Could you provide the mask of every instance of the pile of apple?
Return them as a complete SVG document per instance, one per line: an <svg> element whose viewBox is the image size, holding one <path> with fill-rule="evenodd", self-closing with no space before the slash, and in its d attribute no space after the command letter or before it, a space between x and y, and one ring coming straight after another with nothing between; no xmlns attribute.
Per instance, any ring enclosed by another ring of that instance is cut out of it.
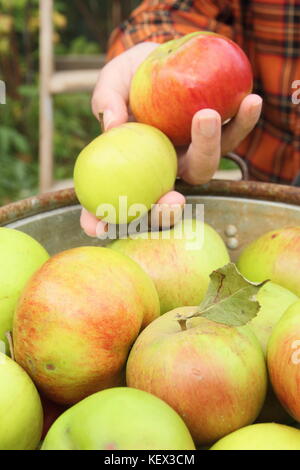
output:
<svg viewBox="0 0 300 470"><path fill-rule="evenodd" d="M142 236L115 241L107 247L78 247L49 257L43 248L29 236L12 229L0 228L1 288L1 342L6 344L6 354L0 352L0 449L38 449L43 438L42 449L193 449L211 446L215 449L300 449L300 432L294 425L300 418L300 302L297 291L300 271L287 272L282 283L284 264L296 263L300 227L288 228L266 234L245 248L237 263L240 271L253 281L246 280L232 263L222 239L212 227L204 223L204 244L187 250L195 220L186 221L185 239L176 239L176 227L170 231L170 239L145 240Z"/></svg>
<svg viewBox="0 0 300 470"><path fill-rule="evenodd" d="M245 248L236 265L232 263L223 240L213 227L202 222L203 240L197 236L198 220L188 219L181 224L148 238L141 234L111 242L107 247L78 247L50 256L35 239L17 230L0 227L0 449L87 450L140 450L249 449L300 449L300 431L295 427L300 417L300 227L281 229L264 235ZM242 98L252 88L248 62L241 50L229 40L213 34L198 33L181 40L177 54L176 41L157 48L136 73L147 76L147 67L154 68L160 92L166 95L173 77L180 82L184 72L175 74L174 68L182 60L182 68L199 64L191 59L189 44L204 56L207 71L201 77L201 92L194 81L169 109L173 118L182 101L193 103L187 96L192 95L196 101L184 116L180 111L175 121L180 125L174 134L165 126L159 99L153 102L140 100L137 80L133 81L131 104L136 117L147 123L129 123L105 133L90 144L80 155L75 168L75 189L85 208L96 214L99 204L111 204L115 209L118 224L128 223L134 216L133 212L124 219L119 208L119 196L126 195L130 204L143 204L146 211L166 192L172 189L176 175L176 153L172 143L184 145L195 108L214 106L226 120L234 115ZM220 62L224 81L218 85L214 103L206 86L218 68L212 57L227 57L229 62ZM167 49L171 74L163 74L158 68ZM245 83L232 79L232 74L242 74ZM147 91L152 83L145 82ZM143 105L139 115L139 103Z"/></svg>

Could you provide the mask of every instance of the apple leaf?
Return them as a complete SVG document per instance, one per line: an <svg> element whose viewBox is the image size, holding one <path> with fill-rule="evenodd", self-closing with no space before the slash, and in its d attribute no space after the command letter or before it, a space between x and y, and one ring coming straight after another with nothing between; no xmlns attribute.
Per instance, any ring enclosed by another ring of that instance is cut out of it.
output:
<svg viewBox="0 0 300 470"><path fill-rule="evenodd" d="M234 263L229 263L219 269L212 272L210 276L211 280L205 297L196 312L186 315L180 315L178 320L184 330L185 321L192 318L202 316L212 321L230 326L241 326L246 324L257 316L260 307L259 303L255 298L256 293L267 281L260 283L253 283L244 278L237 269Z"/></svg>

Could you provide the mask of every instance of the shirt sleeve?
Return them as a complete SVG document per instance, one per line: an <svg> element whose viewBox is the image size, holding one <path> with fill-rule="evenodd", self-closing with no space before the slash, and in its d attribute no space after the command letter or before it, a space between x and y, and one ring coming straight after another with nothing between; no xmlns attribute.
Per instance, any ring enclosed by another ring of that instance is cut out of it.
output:
<svg viewBox="0 0 300 470"><path fill-rule="evenodd" d="M113 32L110 37L107 58L109 60L129 48L138 43L146 41L150 41L161 43L174 39L195 31L206 30L213 31L231 37L233 36L232 27L233 16L229 0L145 0L132 13L130 17L117 28Z"/></svg>

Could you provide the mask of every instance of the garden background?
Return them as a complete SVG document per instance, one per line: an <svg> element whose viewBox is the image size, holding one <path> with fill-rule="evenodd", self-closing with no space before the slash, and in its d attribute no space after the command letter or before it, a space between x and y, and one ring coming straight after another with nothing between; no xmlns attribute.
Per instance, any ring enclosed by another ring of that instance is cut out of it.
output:
<svg viewBox="0 0 300 470"><path fill-rule="evenodd" d="M39 95L38 91L39 79L39 0L0 0L0 79L6 83L6 105L0 105L0 205L38 193L38 131ZM108 0L54 0L55 10L53 20L55 28L54 38L55 54L63 59L66 55L96 55L105 53L109 35L112 30L112 2ZM71 178L75 159L82 148L100 132L98 123L90 111L90 93L54 95L54 147L55 171L54 175L57 180ZM139 0L121 1L123 16L127 17L132 9L139 4Z"/></svg>

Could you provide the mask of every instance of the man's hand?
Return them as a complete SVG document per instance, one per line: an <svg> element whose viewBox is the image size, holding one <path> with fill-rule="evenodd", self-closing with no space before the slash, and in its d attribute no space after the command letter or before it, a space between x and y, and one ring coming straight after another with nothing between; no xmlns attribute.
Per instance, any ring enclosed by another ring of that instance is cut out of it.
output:
<svg viewBox="0 0 300 470"><path fill-rule="evenodd" d="M192 122L191 137L191 143L188 149L178 148L179 167L178 174L182 179L191 184L202 184L209 181L213 176L218 167L221 156L233 150L246 136L254 127L258 120L261 112L262 100L258 95L251 94L244 99L236 116L227 124L222 129L221 118L217 112L211 109L203 109L195 114ZM134 46L111 61L101 70L92 98L92 110L98 120L99 114L103 112L104 130L121 125L131 119L128 103L131 80L138 66L159 44L146 42ZM174 222L180 218L185 199L183 195L174 190L162 196L151 213L159 219L159 214L165 204L174 206L173 217ZM89 236L95 236L104 232L108 225L83 209L80 220L82 228Z"/></svg>

